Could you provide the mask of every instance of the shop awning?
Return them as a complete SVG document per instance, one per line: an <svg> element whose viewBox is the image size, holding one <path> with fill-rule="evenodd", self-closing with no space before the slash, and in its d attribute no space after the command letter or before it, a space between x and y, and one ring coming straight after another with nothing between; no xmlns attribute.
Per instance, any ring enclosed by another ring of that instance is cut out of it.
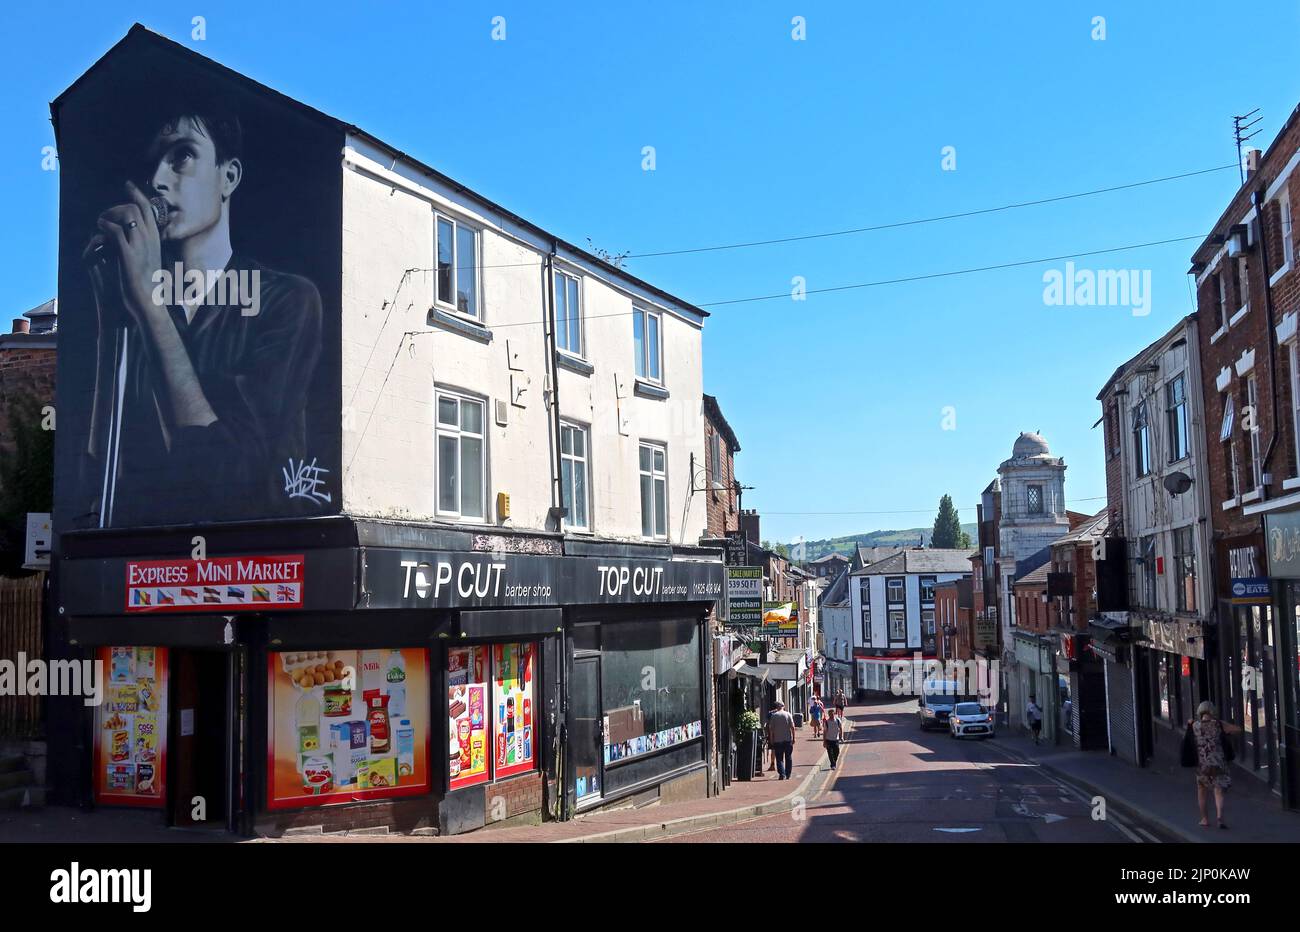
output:
<svg viewBox="0 0 1300 932"><path fill-rule="evenodd" d="M739 674L756 678L764 682L768 679L769 673L769 668L765 665L757 665L751 664L741 661L733 667L734 671Z"/></svg>

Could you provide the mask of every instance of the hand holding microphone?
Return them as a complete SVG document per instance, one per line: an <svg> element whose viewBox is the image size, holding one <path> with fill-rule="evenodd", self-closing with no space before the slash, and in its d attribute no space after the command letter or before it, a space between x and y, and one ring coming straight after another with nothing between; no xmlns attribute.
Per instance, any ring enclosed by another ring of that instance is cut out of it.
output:
<svg viewBox="0 0 1300 932"><path fill-rule="evenodd" d="M169 220L167 202L160 196L149 198L133 183L128 181L126 186L129 202L107 209L96 221L100 232L92 238L82 258L92 264L92 274L102 271L102 267L117 253L122 299L129 313L141 324L148 324L150 314L166 314L165 307L153 302L154 276L161 267L161 230Z"/></svg>

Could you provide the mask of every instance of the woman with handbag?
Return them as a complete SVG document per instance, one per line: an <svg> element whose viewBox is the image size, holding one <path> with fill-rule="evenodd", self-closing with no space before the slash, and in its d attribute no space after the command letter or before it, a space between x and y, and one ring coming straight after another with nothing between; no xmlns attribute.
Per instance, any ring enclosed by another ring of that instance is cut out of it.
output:
<svg viewBox="0 0 1300 932"><path fill-rule="evenodd" d="M1235 756L1223 724L1218 718L1215 706L1210 701L1202 701L1197 709L1197 720L1189 721L1184 738L1182 752L1182 766L1195 767L1201 827L1208 827L1207 798L1212 789L1215 801L1217 825L1221 829L1229 828L1223 820L1225 790L1232 784L1227 765Z"/></svg>

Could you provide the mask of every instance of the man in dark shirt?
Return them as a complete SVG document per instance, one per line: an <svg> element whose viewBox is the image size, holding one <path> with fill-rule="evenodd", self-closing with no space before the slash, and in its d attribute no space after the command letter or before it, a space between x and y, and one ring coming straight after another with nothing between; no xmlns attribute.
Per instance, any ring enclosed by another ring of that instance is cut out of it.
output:
<svg viewBox="0 0 1300 932"><path fill-rule="evenodd" d="M232 251L230 232L231 200L243 176L239 119L207 105L177 110L155 132L146 154L152 197L128 180L125 202L103 212L87 251L97 283L99 338L89 450L100 526L177 523L316 513L334 497L332 478L311 458L305 411L321 349L322 308L318 290L308 279L270 269Z"/></svg>

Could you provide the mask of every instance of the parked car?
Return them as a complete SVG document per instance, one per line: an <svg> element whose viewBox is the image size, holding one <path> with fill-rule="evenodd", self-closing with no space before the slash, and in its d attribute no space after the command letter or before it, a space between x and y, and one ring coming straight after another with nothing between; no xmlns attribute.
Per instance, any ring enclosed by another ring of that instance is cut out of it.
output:
<svg viewBox="0 0 1300 932"><path fill-rule="evenodd" d="M931 680L924 684L918 703L918 717L922 731L934 725L941 727L947 724L951 712L958 701L958 683L951 681L941 681Z"/></svg>
<svg viewBox="0 0 1300 932"><path fill-rule="evenodd" d="M948 718L949 731L953 738L976 736L983 738L993 737L995 732L995 721L993 711L979 702L959 702L954 707Z"/></svg>

